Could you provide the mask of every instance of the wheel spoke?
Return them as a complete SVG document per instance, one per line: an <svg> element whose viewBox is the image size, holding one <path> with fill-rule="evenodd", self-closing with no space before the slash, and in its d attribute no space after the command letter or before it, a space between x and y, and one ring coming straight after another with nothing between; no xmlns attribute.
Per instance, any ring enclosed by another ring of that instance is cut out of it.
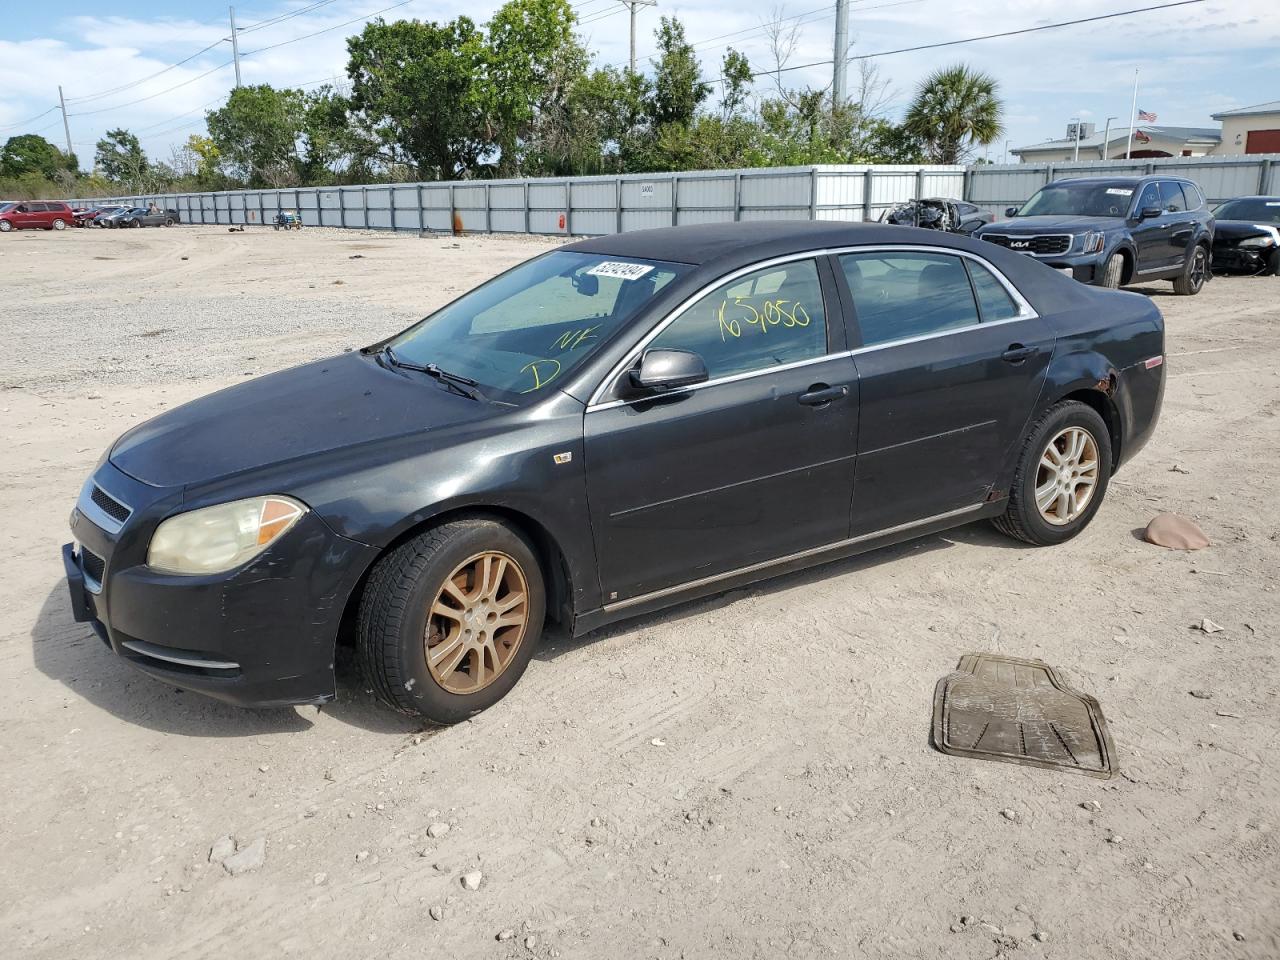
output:
<svg viewBox="0 0 1280 960"><path fill-rule="evenodd" d="M442 595L447 594L465 607L469 605L470 599L460 586L459 587L453 578L446 580L442 588Z"/></svg>
<svg viewBox="0 0 1280 960"><path fill-rule="evenodd" d="M432 648L433 656L431 660L431 665L438 676L443 681L447 680L454 672L470 649L462 641L462 637L459 635Z"/></svg>
<svg viewBox="0 0 1280 960"><path fill-rule="evenodd" d="M495 601L495 611L500 615L504 614L526 600L526 594L522 591L513 591L500 600Z"/></svg>
<svg viewBox="0 0 1280 960"><path fill-rule="evenodd" d="M1068 492L1064 490L1059 493L1054 507L1054 511L1059 520L1064 521L1070 519L1070 500Z"/></svg>
<svg viewBox="0 0 1280 960"><path fill-rule="evenodd" d="M1057 495L1058 487L1055 475L1049 482L1037 488L1035 494L1037 505L1042 512L1047 512L1055 499Z"/></svg>
<svg viewBox="0 0 1280 960"><path fill-rule="evenodd" d="M464 611L449 606L438 600L431 610L432 615L443 616L459 623L462 622Z"/></svg>
<svg viewBox="0 0 1280 960"><path fill-rule="evenodd" d="M476 647L471 651L473 655L470 664L470 672L473 689L480 689L485 683L485 663L484 648Z"/></svg>
<svg viewBox="0 0 1280 960"><path fill-rule="evenodd" d="M494 599L502 583L509 561L504 557L496 557L496 563L492 563L486 572L485 586L482 596Z"/></svg>

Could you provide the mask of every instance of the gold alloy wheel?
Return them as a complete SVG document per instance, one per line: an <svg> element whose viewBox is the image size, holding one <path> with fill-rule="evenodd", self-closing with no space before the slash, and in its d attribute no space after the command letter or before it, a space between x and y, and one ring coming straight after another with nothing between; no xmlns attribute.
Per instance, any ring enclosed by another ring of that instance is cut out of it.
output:
<svg viewBox="0 0 1280 960"><path fill-rule="evenodd" d="M1037 507L1044 520L1056 526L1066 525L1079 517L1090 504L1098 481L1099 461L1097 444L1092 434L1083 427L1071 426L1058 433L1046 446L1039 461L1036 477L1035 498Z"/></svg>
<svg viewBox="0 0 1280 960"><path fill-rule="evenodd" d="M465 560L446 578L429 611L424 641L427 664L433 678L446 691L456 694L471 694L483 689L500 676L515 656L528 631L529 593L526 578L518 563L508 555L488 550Z"/></svg>

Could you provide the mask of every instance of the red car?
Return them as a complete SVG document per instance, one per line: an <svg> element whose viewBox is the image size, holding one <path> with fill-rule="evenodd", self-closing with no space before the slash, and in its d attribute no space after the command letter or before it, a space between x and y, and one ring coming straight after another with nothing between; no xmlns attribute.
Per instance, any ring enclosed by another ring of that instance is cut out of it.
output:
<svg viewBox="0 0 1280 960"><path fill-rule="evenodd" d="M74 223L72 210L66 202L52 201L20 201L0 207L0 232L6 232L17 229L43 229L62 230Z"/></svg>
<svg viewBox="0 0 1280 960"><path fill-rule="evenodd" d="M94 206L73 210L74 226L83 227L93 224L98 217L107 215L125 209L124 205L112 204L114 205Z"/></svg>

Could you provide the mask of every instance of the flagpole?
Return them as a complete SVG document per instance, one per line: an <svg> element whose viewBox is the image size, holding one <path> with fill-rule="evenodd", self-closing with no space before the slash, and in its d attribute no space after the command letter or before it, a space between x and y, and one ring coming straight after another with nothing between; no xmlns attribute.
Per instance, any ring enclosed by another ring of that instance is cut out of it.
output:
<svg viewBox="0 0 1280 960"><path fill-rule="evenodd" d="M1134 131L1134 125L1136 121L1136 108L1138 89L1138 68L1135 67L1133 94L1130 123L1128 133L1128 141L1126 149L1126 160L1131 159L1131 154Z"/></svg>

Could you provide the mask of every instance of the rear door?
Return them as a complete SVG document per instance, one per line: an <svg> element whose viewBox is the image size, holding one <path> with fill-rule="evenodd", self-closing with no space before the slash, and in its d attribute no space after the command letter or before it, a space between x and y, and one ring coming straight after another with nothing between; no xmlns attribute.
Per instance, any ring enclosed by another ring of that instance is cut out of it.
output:
<svg viewBox="0 0 1280 960"><path fill-rule="evenodd" d="M829 262L805 257L742 271L668 317L634 353L653 348L688 350L704 358L710 380L663 396L629 401L618 399L616 385L635 362L625 363L584 415L588 494L602 589L607 602L618 602L846 538L848 531L858 419L855 368L845 346L841 313Z"/></svg>
<svg viewBox="0 0 1280 960"><path fill-rule="evenodd" d="M1053 350L1054 338L1045 322L1001 275L978 257L936 248L919 247L853 252L839 256L841 273L848 285L856 320L850 335L862 341L852 352L859 376L860 427L851 530L853 536L885 530L979 507L992 493L1009 448L1023 437Z"/></svg>

